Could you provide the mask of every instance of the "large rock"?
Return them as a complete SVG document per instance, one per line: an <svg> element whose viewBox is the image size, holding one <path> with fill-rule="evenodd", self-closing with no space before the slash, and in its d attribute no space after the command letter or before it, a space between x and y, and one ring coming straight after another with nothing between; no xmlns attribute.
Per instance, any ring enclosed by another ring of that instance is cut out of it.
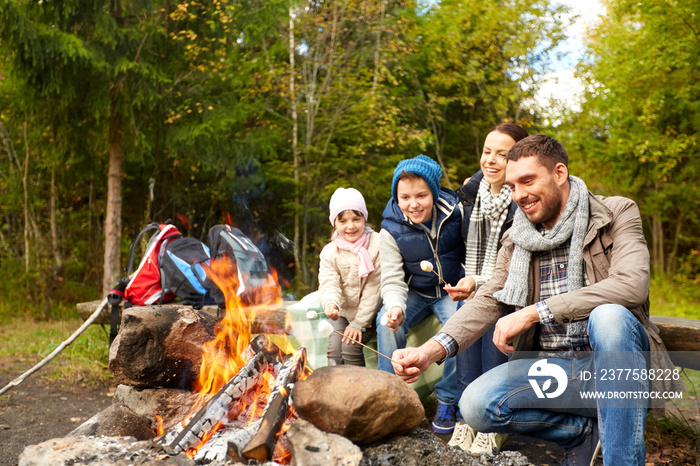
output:
<svg viewBox="0 0 700 466"><path fill-rule="evenodd" d="M408 432L418 426L425 416L423 407L417 394L408 385L395 375L364 367L341 365L320 368L305 380L295 384L293 391L294 406L299 416L324 431L339 434L359 444L375 441L389 434Z"/></svg>
<svg viewBox="0 0 700 466"><path fill-rule="evenodd" d="M322 432L310 423L299 418L291 426L286 435L289 449L291 454L291 466L325 466L329 465L344 466L358 466L363 456L360 448L344 437L335 434Z"/></svg>
<svg viewBox="0 0 700 466"><path fill-rule="evenodd" d="M137 440L148 440L156 437L156 432L150 427L149 423L131 410L125 407L117 405L112 406L93 416L67 435L68 437L83 436L133 437Z"/></svg>
<svg viewBox="0 0 700 466"><path fill-rule="evenodd" d="M202 358L202 345L214 338L215 318L202 312L179 306L149 306L129 308L124 311L120 331L109 350L109 367L117 383L131 385L137 387L151 387L160 386L174 388L189 389L198 376Z"/></svg>
<svg viewBox="0 0 700 466"><path fill-rule="evenodd" d="M182 421L188 415L191 408L200 398L200 394L184 390L169 388L146 389L133 387L126 385L120 385L115 389L114 403L125 406L149 422L152 429L157 427L156 415L161 417L163 428L166 432Z"/></svg>

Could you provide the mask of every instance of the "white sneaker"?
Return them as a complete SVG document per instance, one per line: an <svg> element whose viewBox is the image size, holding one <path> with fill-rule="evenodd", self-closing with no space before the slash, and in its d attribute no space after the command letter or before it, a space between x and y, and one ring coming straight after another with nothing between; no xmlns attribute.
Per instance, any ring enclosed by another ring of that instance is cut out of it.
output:
<svg viewBox="0 0 700 466"><path fill-rule="evenodd" d="M448 444L450 446L459 446L463 450L467 451L472 444L476 436L477 432L467 424L463 420L456 423L454 431L452 436Z"/></svg>
<svg viewBox="0 0 700 466"><path fill-rule="evenodd" d="M468 447L467 452L475 456L485 452L494 454L498 454L503 445L508 438L508 434L488 433L483 433L479 432L469 448Z"/></svg>

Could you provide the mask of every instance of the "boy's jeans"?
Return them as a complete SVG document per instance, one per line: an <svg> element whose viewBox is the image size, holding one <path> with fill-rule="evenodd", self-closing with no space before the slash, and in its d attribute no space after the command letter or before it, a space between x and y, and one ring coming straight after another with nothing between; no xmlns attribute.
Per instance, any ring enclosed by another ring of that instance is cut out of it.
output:
<svg viewBox="0 0 700 466"><path fill-rule="evenodd" d="M531 382L533 372L532 368L538 359L514 359L491 370L470 384L461 396L459 408L467 423L479 432L517 433L554 442L565 448L571 448L580 444L591 430L592 423L598 421L605 465L644 465L645 459L644 433L648 399L597 399L583 399L580 392L639 392L648 390L648 380L633 380L624 376L611 380L608 371L615 369L648 370L644 352L649 350L648 338L642 326L630 311L619 305L608 304L597 307L590 314L588 325L591 346L595 349L590 356L577 359L547 358L546 363L558 366L565 371L568 383L565 391L557 397L543 400L537 397ZM583 373L596 375L586 380ZM544 390L553 391L552 385ZM539 385L546 386L541 379Z"/></svg>
<svg viewBox="0 0 700 466"><path fill-rule="evenodd" d="M411 327L433 313L440 321L444 325L451 316L456 312L457 302L452 301L448 295L442 298L426 298L409 289L407 298L405 318L403 324L394 332L387 327L380 324L381 317L388 311L383 306L376 319L378 351L390 357L395 350L406 348L406 337ZM434 390L437 398L441 403L454 405L458 403L460 393L457 384L455 369L455 358L448 358L444 363L442 379L436 384ZM378 369L387 372L394 373L391 362L385 358L379 356L378 363Z"/></svg>

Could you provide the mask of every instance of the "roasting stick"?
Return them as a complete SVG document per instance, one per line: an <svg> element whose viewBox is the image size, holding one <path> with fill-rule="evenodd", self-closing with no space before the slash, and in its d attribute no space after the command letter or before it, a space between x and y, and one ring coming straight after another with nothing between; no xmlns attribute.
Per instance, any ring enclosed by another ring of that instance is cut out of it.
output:
<svg viewBox="0 0 700 466"><path fill-rule="evenodd" d="M306 314L306 316L309 320L317 318L319 314L324 314L325 316L326 312L325 311L320 313L316 311L312 310L309 310ZM385 313L380 319L380 324L384 326L386 326L388 322L388 317Z"/></svg>
<svg viewBox="0 0 700 466"><path fill-rule="evenodd" d="M348 337L342 333L334 329L331 324L326 319L320 322L318 327L320 332L327 337L334 332L343 337L349 339L385 358L398 365L401 365L391 358L356 340L352 338Z"/></svg>
<svg viewBox="0 0 700 466"><path fill-rule="evenodd" d="M312 310L309 310L306 314L306 316L309 320L317 318L319 314L326 314L326 312L322 312L320 313L316 311ZM388 317L385 313L380 319L380 324L384 326L386 326L388 322Z"/></svg>
<svg viewBox="0 0 700 466"><path fill-rule="evenodd" d="M55 349L52 353L47 356L39 363L8 384L0 390L0 395L23 382L26 378L38 370L45 365L59 353L69 345L92 324L92 322L98 318L102 310L107 304L107 298L104 298L103 300L93 313L88 318L79 329L78 329L65 341Z"/></svg>
<svg viewBox="0 0 700 466"><path fill-rule="evenodd" d="M435 273L440 280L444 283L447 284L447 283L440 274L436 271L434 269L433 264L426 260L424 260L420 262L420 266L423 271Z"/></svg>

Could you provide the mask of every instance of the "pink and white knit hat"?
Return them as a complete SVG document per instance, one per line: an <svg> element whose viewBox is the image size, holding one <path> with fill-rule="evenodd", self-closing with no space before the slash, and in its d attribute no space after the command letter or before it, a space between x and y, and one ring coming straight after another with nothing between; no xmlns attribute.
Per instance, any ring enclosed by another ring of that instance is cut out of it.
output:
<svg viewBox="0 0 700 466"><path fill-rule="evenodd" d="M331 197L329 205L330 214L329 217L330 222L333 226L337 216L342 212L346 210L353 210L362 213L366 221L368 219L368 213L364 198L360 192L353 188L338 188Z"/></svg>

